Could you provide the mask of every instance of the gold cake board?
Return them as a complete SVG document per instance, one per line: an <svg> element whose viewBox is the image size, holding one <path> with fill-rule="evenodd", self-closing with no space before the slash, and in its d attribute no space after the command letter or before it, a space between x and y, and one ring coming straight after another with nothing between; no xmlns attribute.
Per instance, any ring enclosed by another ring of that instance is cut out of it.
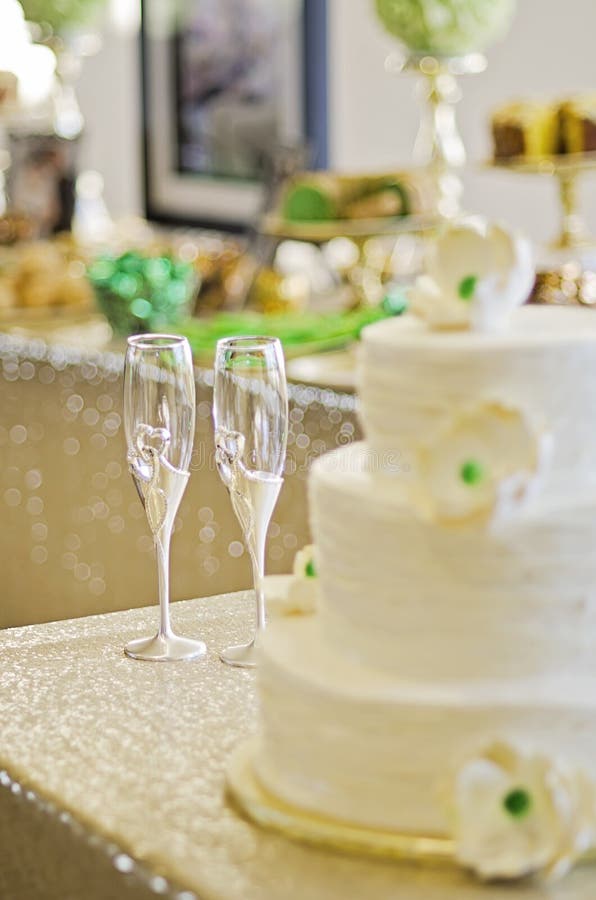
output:
<svg viewBox="0 0 596 900"><path fill-rule="evenodd" d="M257 752L258 740L254 738L238 746L231 758L227 772L228 792L233 802L252 820L263 828L276 831L293 840L311 845L345 853L371 856L379 858L407 861L417 861L432 864L455 864L455 848L453 840L446 837L432 837L372 829L323 817L295 807L278 798L264 788L255 773L254 760Z"/></svg>

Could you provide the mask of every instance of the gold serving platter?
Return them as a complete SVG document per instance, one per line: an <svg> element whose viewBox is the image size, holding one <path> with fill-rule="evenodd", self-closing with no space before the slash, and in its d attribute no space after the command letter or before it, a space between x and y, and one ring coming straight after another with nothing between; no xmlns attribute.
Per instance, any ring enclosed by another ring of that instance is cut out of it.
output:
<svg viewBox="0 0 596 900"><path fill-rule="evenodd" d="M277 213L271 213L263 218L259 228L260 232L268 236L288 240L296 240L317 243L323 243L338 237L363 238L386 235L430 232L438 226L438 218L429 216L406 215L395 217L381 217L373 219L341 219L313 222L290 222Z"/></svg>
<svg viewBox="0 0 596 900"><path fill-rule="evenodd" d="M293 840L343 853L406 861L421 861L431 864L455 864L455 844L450 838L413 835L366 828L325 818L291 806L265 790L256 776L253 763L258 745L255 738L238 747L231 758L228 768L228 792L235 805L252 820L260 826L277 832Z"/></svg>
<svg viewBox="0 0 596 900"><path fill-rule="evenodd" d="M488 161L487 166L491 168L505 169L521 173L532 174L541 174L553 176L559 174L580 174L584 172L596 171L596 152L587 152L585 153L546 155L529 157L520 156L508 158L494 158Z"/></svg>
<svg viewBox="0 0 596 900"><path fill-rule="evenodd" d="M337 237L348 237L356 240L388 234L425 232L438 225L436 185L425 169L403 169L376 173L343 173L331 171L307 171L296 173L283 184L274 207L260 220L259 229L262 234L280 239L292 239L315 243L323 243ZM318 189L331 198L330 217L312 219L286 214L286 204L293 191L302 187ZM387 209L385 204L374 203L393 186L398 186L402 196L401 208ZM369 204L363 209L362 202Z"/></svg>

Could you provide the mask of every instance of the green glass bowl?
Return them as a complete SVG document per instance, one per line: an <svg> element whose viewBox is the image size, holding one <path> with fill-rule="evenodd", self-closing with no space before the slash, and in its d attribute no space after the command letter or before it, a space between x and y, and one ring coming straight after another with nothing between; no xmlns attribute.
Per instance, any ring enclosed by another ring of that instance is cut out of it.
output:
<svg viewBox="0 0 596 900"><path fill-rule="evenodd" d="M88 270L88 278L93 287L99 308L106 317L115 334L123 336L139 333L161 331L178 323L187 317L198 288L198 276L191 265L181 262L170 256L147 256L131 251L119 256L102 255L91 264Z"/></svg>

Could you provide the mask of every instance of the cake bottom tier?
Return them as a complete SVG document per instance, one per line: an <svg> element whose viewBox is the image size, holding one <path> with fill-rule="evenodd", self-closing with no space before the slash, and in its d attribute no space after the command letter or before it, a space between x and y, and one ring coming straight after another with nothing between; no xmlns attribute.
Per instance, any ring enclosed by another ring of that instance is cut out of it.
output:
<svg viewBox="0 0 596 900"><path fill-rule="evenodd" d="M255 771L264 788L288 803L315 814L354 824L430 836L448 831L440 794L453 769L468 756L499 740L545 753L596 776L596 679L570 679L423 683L401 681L381 671L355 663L326 644L316 617L282 620L271 625L262 644L258 674L261 703L261 733Z"/></svg>

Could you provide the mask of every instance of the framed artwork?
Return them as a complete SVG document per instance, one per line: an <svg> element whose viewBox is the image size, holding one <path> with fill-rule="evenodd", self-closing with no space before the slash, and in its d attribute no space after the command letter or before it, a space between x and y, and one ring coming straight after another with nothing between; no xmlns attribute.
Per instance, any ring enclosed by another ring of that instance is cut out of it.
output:
<svg viewBox="0 0 596 900"><path fill-rule="evenodd" d="M151 220L237 230L252 225L264 203L266 178L280 149L308 145L313 168L324 168L327 162L327 0L142 0L141 58L142 62L143 131L146 216Z"/></svg>

